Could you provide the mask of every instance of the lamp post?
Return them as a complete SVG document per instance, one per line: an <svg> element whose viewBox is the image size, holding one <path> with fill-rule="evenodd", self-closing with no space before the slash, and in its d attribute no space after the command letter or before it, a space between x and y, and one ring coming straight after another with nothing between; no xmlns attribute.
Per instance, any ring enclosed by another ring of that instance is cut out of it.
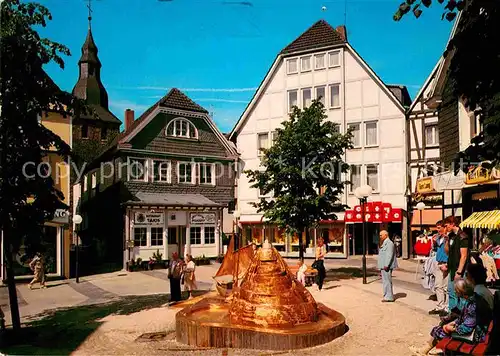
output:
<svg viewBox="0 0 500 356"><path fill-rule="evenodd" d="M420 225L421 231L423 234L423 230L422 215L422 211L426 208L425 203L421 202L419 202L416 206L416 207L419 211L420 217Z"/></svg>
<svg viewBox="0 0 500 356"><path fill-rule="evenodd" d="M363 185L355 189L355 196L359 199L362 210L362 243L363 249L362 264L363 284L367 284L366 256L367 248L366 228L365 207L368 197L372 194L372 190L371 186L367 185Z"/></svg>
<svg viewBox="0 0 500 356"><path fill-rule="evenodd" d="M237 251L240 247L239 226L239 222L240 214L239 210L235 210L233 214L235 221L236 226L235 233L233 237L234 241L234 251ZM235 271L235 275L233 284L235 288L236 287L238 286L239 268L239 254L238 252L238 257L236 262Z"/></svg>
<svg viewBox="0 0 500 356"><path fill-rule="evenodd" d="M73 216L73 222L75 223L76 227L75 232L77 236L75 250L75 279L76 283L79 283L79 243L80 239L79 232L79 226L82 222L83 218L78 214Z"/></svg>

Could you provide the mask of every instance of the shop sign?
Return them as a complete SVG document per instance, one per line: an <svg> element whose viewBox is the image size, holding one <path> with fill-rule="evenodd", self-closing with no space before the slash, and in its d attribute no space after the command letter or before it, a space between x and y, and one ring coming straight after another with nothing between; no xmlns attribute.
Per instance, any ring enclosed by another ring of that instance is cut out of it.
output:
<svg viewBox="0 0 500 356"><path fill-rule="evenodd" d="M474 166L470 167L466 175L465 180L465 184L478 184L487 183L496 179L500 178L499 172L494 168L486 168L479 164L478 166Z"/></svg>
<svg viewBox="0 0 500 356"><path fill-rule="evenodd" d="M190 218L190 224L193 225L215 224L216 224L216 213L191 213Z"/></svg>
<svg viewBox="0 0 500 356"><path fill-rule="evenodd" d="M456 175L451 172L446 172L440 173L434 176L433 175L434 186L436 191L440 192L448 190L460 190L464 187L465 175L461 170Z"/></svg>
<svg viewBox="0 0 500 356"><path fill-rule="evenodd" d="M385 222L402 222L402 210L398 208L392 208L392 205L389 203L377 202L369 202L364 205L365 207L364 217L366 222L380 223ZM345 223L359 223L363 222L363 208L359 205L355 206L353 210L347 210L345 213Z"/></svg>
<svg viewBox="0 0 500 356"><path fill-rule="evenodd" d="M443 196L441 193L433 194L427 194L423 195L417 193L412 196L412 207L415 208L418 203L421 202L425 203L425 205L430 207L435 206L439 206L443 205Z"/></svg>
<svg viewBox="0 0 500 356"><path fill-rule="evenodd" d="M135 214L134 223L136 226L157 225L163 225L164 223L164 214L162 213L136 212Z"/></svg>
<svg viewBox="0 0 500 356"><path fill-rule="evenodd" d="M433 177L423 177L425 178L418 179L416 183L417 184L416 191L417 193L422 194L430 193L434 191L433 181Z"/></svg>
<svg viewBox="0 0 500 356"><path fill-rule="evenodd" d="M54 214L54 218L53 218L52 222L65 224L69 223L69 211L64 209L57 209Z"/></svg>

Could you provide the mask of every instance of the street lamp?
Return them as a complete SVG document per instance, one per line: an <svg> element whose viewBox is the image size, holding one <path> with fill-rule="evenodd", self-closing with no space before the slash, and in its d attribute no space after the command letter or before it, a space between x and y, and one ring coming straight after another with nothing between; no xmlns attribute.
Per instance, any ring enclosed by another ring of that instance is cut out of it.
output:
<svg viewBox="0 0 500 356"><path fill-rule="evenodd" d="M363 280L363 284L367 284L366 256L366 243L367 245L366 231L365 206L367 199L372 193L372 187L368 185L364 185L355 189L355 196L359 199L362 210L362 244L363 248L362 265Z"/></svg>
<svg viewBox="0 0 500 356"><path fill-rule="evenodd" d="M79 226L82 222L83 218L78 214L73 216L73 221L76 225L75 232L77 236L77 239L75 249L75 279L76 283L79 283L79 243L80 239L79 232Z"/></svg>
<svg viewBox="0 0 500 356"><path fill-rule="evenodd" d="M422 213L426 207L425 203L421 202L419 202L416 206L416 207L419 211L420 217L420 224L421 232L423 233Z"/></svg>

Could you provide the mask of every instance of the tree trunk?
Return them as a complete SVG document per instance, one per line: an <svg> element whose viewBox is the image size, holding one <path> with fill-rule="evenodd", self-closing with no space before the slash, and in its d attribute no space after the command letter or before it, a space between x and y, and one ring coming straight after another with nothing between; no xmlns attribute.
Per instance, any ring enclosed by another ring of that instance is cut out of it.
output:
<svg viewBox="0 0 500 356"><path fill-rule="evenodd" d="M9 295L9 301L11 313L12 324L15 331L19 330L21 326L19 308L18 304L17 293L14 276L14 272L12 266L12 251L10 239L7 229L3 229L4 252L4 256L6 268L6 276Z"/></svg>

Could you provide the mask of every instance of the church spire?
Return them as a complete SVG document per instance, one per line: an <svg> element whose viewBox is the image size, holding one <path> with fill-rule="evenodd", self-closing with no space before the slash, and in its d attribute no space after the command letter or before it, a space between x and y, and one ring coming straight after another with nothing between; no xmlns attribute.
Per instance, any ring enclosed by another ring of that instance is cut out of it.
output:
<svg viewBox="0 0 500 356"><path fill-rule="evenodd" d="M91 0L88 0L88 31L86 39L82 47L81 52L82 53L78 63L79 67L79 77L78 81L73 89L73 94L79 98L85 100L88 105L98 105L108 110L108 95L101 81L100 72L102 66L98 56L98 49L93 38L91 27L92 13Z"/></svg>

